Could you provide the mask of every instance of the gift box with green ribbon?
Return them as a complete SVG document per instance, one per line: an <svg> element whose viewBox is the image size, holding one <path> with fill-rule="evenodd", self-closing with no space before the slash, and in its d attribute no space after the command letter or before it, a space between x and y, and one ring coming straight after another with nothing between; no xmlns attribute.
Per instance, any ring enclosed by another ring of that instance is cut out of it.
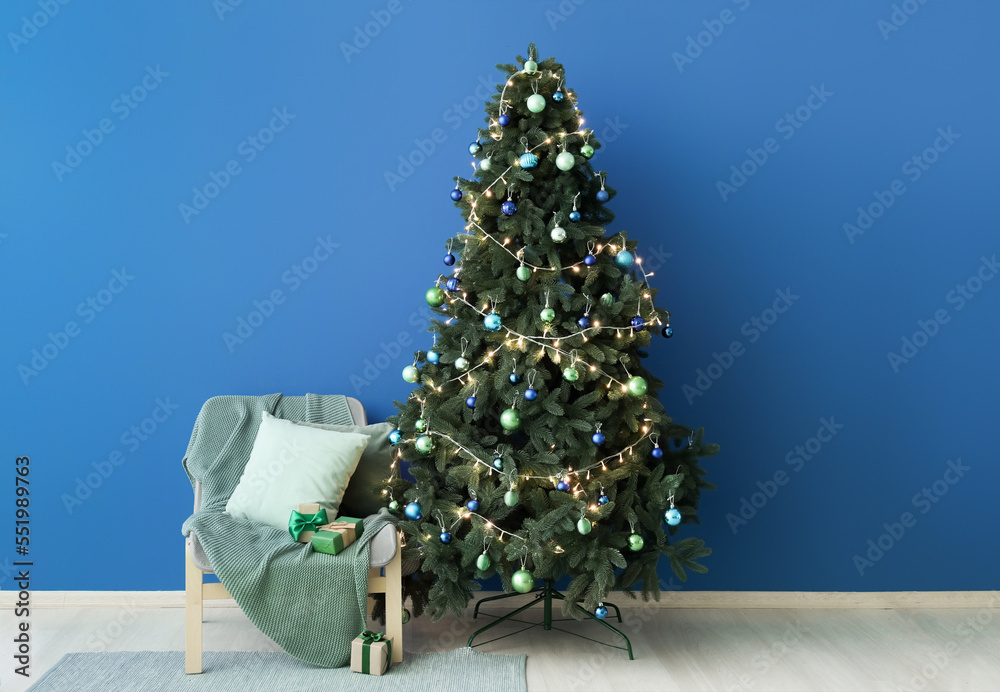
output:
<svg viewBox="0 0 1000 692"><path fill-rule="evenodd" d="M392 641L384 634L365 630L352 642L351 657L351 671L374 675L382 675L388 670L391 659Z"/></svg>
<svg viewBox="0 0 1000 692"><path fill-rule="evenodd" d="M289 532L294 540L308 544L318 527L327 524L329 521L326 509L321 507L318 503L299 503L297 510L292 511L289 520Z"/></svg>
<svg viewBox="0 0 1000 692"><path fill-rule="evenodd" d="M314 551L336 555L352 544L363 531L363 519L349 517L338 517L335 521L318 527L310 542Z"/></svg>

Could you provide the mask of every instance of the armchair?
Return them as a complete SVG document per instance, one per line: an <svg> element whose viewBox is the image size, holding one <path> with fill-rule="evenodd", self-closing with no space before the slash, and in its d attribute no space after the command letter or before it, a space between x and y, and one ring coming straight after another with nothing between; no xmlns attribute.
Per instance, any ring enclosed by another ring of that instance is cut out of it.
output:
<svg viewBox="0 0 1000 692"><path fill-rule="evenodd" d="M194 532L187 536L185 546L185 666L187 674L202 673L203 609L205 600L231 598L230 594L221 583L205 583L204 576L215 572ZM386 600L386 633L392 642L392 663L402 662L402 620L403 616L401 556L398 543L398 534L393 526L385 526L371 541L368 593L384 593ZM346 398L355 425L366 425L367 419L363 405L356 398ZM202 485L196 481L194 487L194 512L198 511L202 504ZM370 609L373 601L369 596L368 603Z"/></svg>

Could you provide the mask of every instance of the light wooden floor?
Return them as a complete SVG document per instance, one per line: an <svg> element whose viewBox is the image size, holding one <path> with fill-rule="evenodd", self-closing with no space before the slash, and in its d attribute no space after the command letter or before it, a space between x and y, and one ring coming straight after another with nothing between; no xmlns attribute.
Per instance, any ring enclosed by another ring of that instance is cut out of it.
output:
<svg viewBox="0 0 1000 692"><path fill-rule="evenodd" d="M636 660L628 661L624 652L599 646L569 634L534 629L478 648L486 652L527 653L528 690L1000 690L1000 609L908 610L821 610L658 609L637 607L623 610L625 630L632 640ZM67 652L113 650L181 650L184 645L182 608L137 608L125 602L120 608L36 609L31 613L33 681ZM205 641L209 650L277 650L276 645L255 629L237 608L206 608ZM464 645L470 633L487 620L470 618L432 623L426 618L412 620L404 627L407 651L444 651ZM28 687L11 675L11 612L4 609L0 648L0 687L6 692ZM597 623L567 623L573 631L599 638L602 629Z"/></svg>

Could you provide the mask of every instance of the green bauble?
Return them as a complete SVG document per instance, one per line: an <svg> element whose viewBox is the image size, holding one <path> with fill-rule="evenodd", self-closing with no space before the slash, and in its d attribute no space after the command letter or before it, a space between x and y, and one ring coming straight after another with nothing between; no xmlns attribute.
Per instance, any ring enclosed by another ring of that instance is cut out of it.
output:
<svg viewBox="0 0 1000 692"><path fill-rule="evenodd" d="M577 529L580 534L585 535L589 534L592 529L592 524L589 520L584 517L578 520L577 525Z"/></svg>
<svg viewBox="0 0 1000 692"><path fill-rule="evenodd" d="M404 368L402 372L402 376L404 380L409 383L416 383L419 379L419 371L414 365L409 365Z"/></svg>
<svg viewBox="0 0 1000 692"><path fill-rule="evenodd" d="M580 151L581 155L588 159L592 157L594 153L593 147L588 144L586 144L581 147Z"/></svg>
<svg viewBox="0 0 1000 692"><path fill-rule="evenodd" d="M610 293L605 293L600 297L600 301L603 306L609 307L615 304L615 300L614 296Z"/></svg>
<svg viewBox="0 0 1000 692"><path fill-rule="evenodd" d="M544 97L539 94L534 94L527 98L527 109L533 113L538 113L545 109L546 104Z"/></svg>
<svg viewBox="0 0 1000 692"><path fill-rule="evenodd" d="M516 506L519 500L519 496L516 490L511 489L505 493L504 498L504 502L508 507L512 507Z"/></svg>
<svg viewBox="0 0 1000 692"><path fill-rule="evenodd" d="M635 551L639 551L643 549L644 545L644 540L640 535L636 534L631 534L628 539L630 550Z"/></svg>
<svg viewBox="0 0 1000 692"><path fill-rule="evenodd" d="M568 367L563 370L563 375L564 379L568 381L573 382L577 381L579 377L579 372L573 367Z"/></svg>
<svg viewBox="0 0 1000 692"><path fill-rule="evenodd" d="M486 171L490 170L491 162L490 158L486 158L481 161L479 166L480 170Z"/></svg>
<svg viewBox="0 0 1000 692"><path fill-rule="evenodd" d="M445 299L444 291L439 286L434 286L427 290L425 297L427 303L433 307L439 307L444 303Z"/></svg>
<svg viewBox="0 0 1000 692"><path fill-rule="evenodd" d="M550 323L554 320L556 315L554 309L546 307L540 313L540 317L543 322Z"/></svg>
<svg viewBox="0 0 1000 692"><path fill-rule="evenodd" d="M388 507L389 511L394 513L398 511L399 505L397 501L393 500L389 503Z"/></svg>
<svg viewBox="0 0 1000 692"><path fill-rule="evenodd" d="M570 171L575 165L575 157L569 152L563 151L556 158L556 166L563 171Z"/></svg>
<svg viewBox="0 0 1000 692"><path fill-rule="evenodd" d="M426 422L423 418L415 420L414 429L419 432L423 432L426 427Z"/></svg>
<svg viewBox="0 0 1000 692"><path fill-rule="evenodd" d="M639 376L632 376L627 381L626 385L629 393L634 396L640 396L645 395L648 389L648 385L645 379Z"/></svg>
<svg viewBox="0 0 1000 692"><path fill-rule="evenodd" d="M462 371L468 370L469 366L469 362L466 358L459 356L454 362L455 367L459 370Z"/></svg>
<svg viewBox="0 0 1000 692"><path fill-rule="evenodd" d="M486 571L491 565L491 561L487 553L485 552L478 556L476 562L476 566L478 570L482 571Z"/></svg>
<svg viewBox="0 0 1000 692"><path fill-rule="evenodd" d="M411 615L409 611L406 608L402 609L402 618L401 620L402 624L406 624L410 619Z"/></svg>
<svg viewBox="0 0 1000 692"><path fill-rule="evenodd" d="M520 593L529 593L534 587L535 580L533 574L526 569L516 570L512 576L512 584L514 589Z"/></svg>
<svg viewBox="0 0 1000 692"><path fill-rule="evenodd" d="M536 61L532 60L527 60L524 64L524 71L529 74L533 74L538 71L538 66Z"/></svg>
<svg viewBox="0 0 1000 692"><path fill-rule="evenodd" d="M503 411L500 418L501 425L505 430L512 431L518 429L521 424L521 418L519 412L515 409L511 408Z"/></svg>
<svg viewBox="0 0 1000 692"><path fill-rule="evenodd" d="M418 451L422 453L427 453L431 451L434 446L432 438L427 435L420 435L415 442L415 446Z"/></svg>
<svg viewBox="0 0 1000 692"><path fill-rule="evenodd" d="M516 269L516 276L520 281L525 282L530 278L531 274L531 270L526 266L522 265Z"/></svg>

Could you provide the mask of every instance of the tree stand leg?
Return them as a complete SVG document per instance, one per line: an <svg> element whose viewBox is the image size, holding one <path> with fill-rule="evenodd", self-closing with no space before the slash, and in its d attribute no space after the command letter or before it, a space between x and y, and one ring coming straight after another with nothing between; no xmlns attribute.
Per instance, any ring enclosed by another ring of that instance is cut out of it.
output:
<svg viewBox="0 0 1000 692"><path fill-rule="evenodd" d="M586 616L618 635L624 642L625 646L619 646L588 637L573 631L554 626L554 622L576 621L572 618L552 619L552 600L566 600L564 595L553 588L553 580L545 580L543 586L530 592L536 594L535 599L503 616L489 616L496 617L494 621L476 631L470 636L467 646L472 647L495 641L540 626L545 630L555 630L576 636L606 646L627 651L630 660L634 660L630 639L618 629L577 604L573 606ZM516 631L478 644L473 643L477 637L501 623L507 621L528 625ZM515 616L540 603L543 607L543 619L541 623L518 620ZM480 604L487 602L506 599L523 595L518 593L514 593L488 597L480 600L475 606L473 620L478 617ZM619 621L622 621L618 607L610 603L605 603L606 607L613 608Z"/></svg>

